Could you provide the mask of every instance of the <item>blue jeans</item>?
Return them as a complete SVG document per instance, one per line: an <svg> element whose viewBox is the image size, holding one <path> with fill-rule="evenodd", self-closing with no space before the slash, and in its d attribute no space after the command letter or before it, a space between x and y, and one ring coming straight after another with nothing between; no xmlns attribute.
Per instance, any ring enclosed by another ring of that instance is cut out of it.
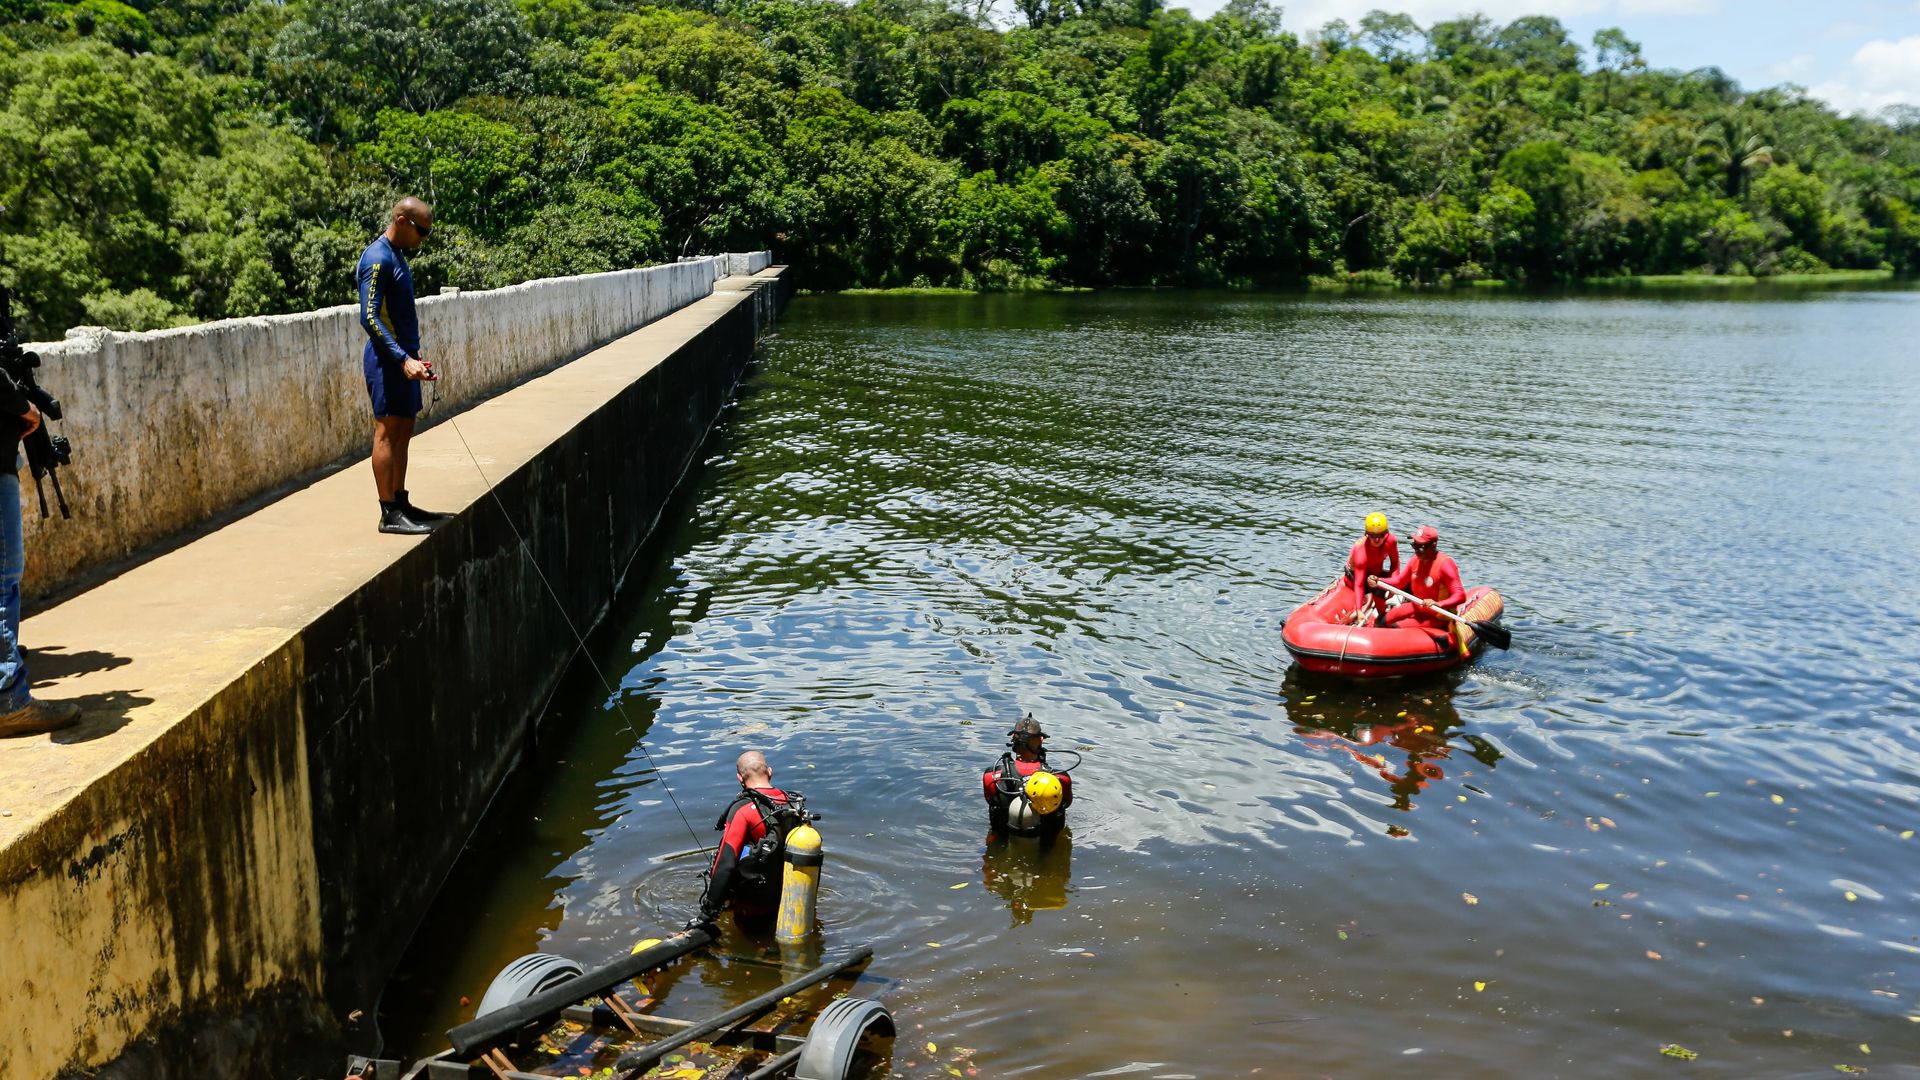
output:
<svg viewBox="0 0 1920 1080"><path fill-rule="evenodd" d="M24 543L18 459L14 469L0 474L0 713L11 712L25 706L31 700L29 678L24 657L18 644L21 615L21 584L24 571Z"/></svg>

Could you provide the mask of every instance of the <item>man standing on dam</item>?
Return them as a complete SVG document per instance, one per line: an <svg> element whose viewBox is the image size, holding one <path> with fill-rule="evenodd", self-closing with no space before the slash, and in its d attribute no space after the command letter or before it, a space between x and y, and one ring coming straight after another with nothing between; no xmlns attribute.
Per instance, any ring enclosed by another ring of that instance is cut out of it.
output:
<svg viewBox="0 0 1920 1080"><path fill-rule="evenodd" d="M381 510L378 531L407 535L428 533L448 516L421 510L411 504L405 486L408 446L423 404L420 383L438 378L431 365L422 355L412 276L404 253L416 251L431 232L432 212L427 203L410 196L395 202L387 229L364 250L356 270L360 322L369 339L363 353L363 368L375 419L371 458Z"/></svg>

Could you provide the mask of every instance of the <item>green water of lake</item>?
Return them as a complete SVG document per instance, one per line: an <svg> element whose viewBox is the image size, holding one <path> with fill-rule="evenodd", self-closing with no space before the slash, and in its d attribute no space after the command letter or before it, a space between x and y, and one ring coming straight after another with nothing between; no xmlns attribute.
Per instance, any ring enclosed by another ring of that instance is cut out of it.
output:
<svg viewBox="0 0 1920 1080"><path fill-rule="evenodd" d="M1920 1076L1920 359L1920 291L1881 289L1711 298L1304 296L1175 293L796 300L594 647L625 712L580 669L555 704L538 757L506 790L385 999L389 1048L428 1053L505 960L536 948L599 963L686 918L738 750L758 747L824 817L826 944L875 943L874 986L903 1023L890 1075L1015 1077L1835 1075L1835 1066ZM1468 580L1502 590L1516 646L1447 677L1366 687L1316 681L1291 670L1278 633L1287 612L1327 583L1374 508L1403 533L1432 522ZM1084 757L1068 843L988 845L978 777L1026 711ZM669 1010L691 1015L772 985L774 976L703 960L674 984Z"/></svg>

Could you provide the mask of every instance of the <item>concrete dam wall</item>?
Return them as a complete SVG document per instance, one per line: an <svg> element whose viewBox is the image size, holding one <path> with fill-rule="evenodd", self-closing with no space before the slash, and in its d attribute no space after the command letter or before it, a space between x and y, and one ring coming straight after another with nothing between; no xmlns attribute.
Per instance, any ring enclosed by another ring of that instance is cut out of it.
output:
<svg viewBox="0 0 1920 1080"><path fill-rule="evenodd" d="M575 652L575 634L598 623L784 297L781 268L710 282L717 264L698 264L712 291L646 326L486 401L415 437L408 480L420 503L457 514L437 532L420 538L378 535L365 467L334 473L29 619L23 629L42 698L80 702L84 721L60 733L0 741L0 1007L0 1075L12 1080L85 1075L125 1079L338 1076L346 1050L371 1050L378 994ZM465 296L426 309L424 331L433 343ZM574 330L581 339L610 331L607 323Z"/></svg>
<svg viewBox="0 0 1920 1080"><path fill-rule="evenodd" d="M41 521L36 498L28 491L26 587L33 596L59 592L155 543L342 460L366 453L372 426L359 359L365 338L352 304L297 314L228 320L164 331L123 333L97 328L77 328L62 342L29 345L43 357L42 384L63 400L69 418L63 427L78 455L59 476L76 519ZM448 290L418 302L426 352L443 374L422 425L704 298L721 276L758 273L771 262L765 251L700 257L668 265L538 281L487 291Z"/></svg>

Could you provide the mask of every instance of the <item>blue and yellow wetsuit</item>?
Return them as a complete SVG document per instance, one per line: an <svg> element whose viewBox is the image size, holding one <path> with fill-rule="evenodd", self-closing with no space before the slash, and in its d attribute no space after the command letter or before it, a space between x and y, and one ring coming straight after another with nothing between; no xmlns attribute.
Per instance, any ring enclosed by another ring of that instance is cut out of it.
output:
<svg viewBox="0 0 1920 1080"><path fill-rule="evenodd" d="M363 354L363 366L375 417L416 417L423 407L419 382L407 378L401 368L406 359L420 355L420 343L413 285L409 264L384 234L363 250L356 272L359 299L358 318L369 339Z"/></svg>

